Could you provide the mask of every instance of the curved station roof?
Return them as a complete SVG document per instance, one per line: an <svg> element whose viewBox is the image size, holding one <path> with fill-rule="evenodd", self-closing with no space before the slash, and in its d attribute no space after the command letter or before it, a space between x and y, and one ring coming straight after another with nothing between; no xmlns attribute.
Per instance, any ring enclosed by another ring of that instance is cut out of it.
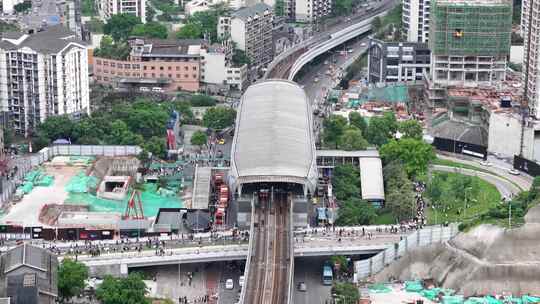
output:
<svg viewBox="0 0 540 304"><path fill-rule="evenodd" d="M249 87L241 98L236 123L236 129L232 147L231 160L231 176L236 186L246 183L269 182L283 182L303 184L311 190L315 189L317 177L315 146L312 128L312 113L309 101L303 89L293 82L284 80L269 80Z"/></svg>

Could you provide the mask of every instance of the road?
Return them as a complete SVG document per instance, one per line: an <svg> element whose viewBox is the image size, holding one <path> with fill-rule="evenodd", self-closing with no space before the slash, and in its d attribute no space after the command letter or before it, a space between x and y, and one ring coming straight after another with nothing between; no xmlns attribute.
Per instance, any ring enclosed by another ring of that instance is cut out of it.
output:
<svg viewBox="0 0 540 304"><path fill-rule="evenodd" d="M502 197L506 197L508 198L521 192L521 189L506 179L496 175L470 169L461 168L446 166L436 165L432 165L431 169L436 171L453 172L471 176L476 176L494 185L500 193Z"/></svg>
<svg viewBox="0 0 540 304"><path fill-rule="evenodd" d="M58 7L55 0L32 0L32 8L29 13L19 18L19 20L25 27L30 28L39 28L44 20L48 22L48 26L49 25L59 24L60 20L59 16L60 14ZM58 18L58 22L51 22L51 18Z"/></svg>
<svg viewBox="0 0 540 304"><path fill-rule="evenodd" d="M322 268L325 261L329 258L325 257L318 257L316 258L299 258L295 259L294 287L295 287L294 298L294 304L307 304L324 303L324 300L328 298L331 290L331 286L326 286L322 284ZM306 291L304 292L298 290L298 284L302 282L306 285Z"/></svg>
<svg viewBox="0 0 540 304"><path fill-rule="evenodd" d="M512 165L506 162L499 160L497 160L493 157L489 157L488 159L492 165L490 166L482 166L479 160L473 160L469 158L465 158L464 156L451 155L438 153L437 156L439 158L477 167L483 170L491 171L495 174L510 180L517 184L523 190L527 190L532 186L533 177L530 176L522 172L520 175L513 175L508 173L508 170L512 168Z"/></svg>

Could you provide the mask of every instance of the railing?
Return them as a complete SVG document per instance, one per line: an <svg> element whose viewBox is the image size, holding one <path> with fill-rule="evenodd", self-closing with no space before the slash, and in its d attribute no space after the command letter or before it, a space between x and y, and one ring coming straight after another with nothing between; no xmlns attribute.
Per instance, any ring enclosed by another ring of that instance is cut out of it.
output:
<svg viewBox="0 0 540 304"><path fill-rule="evenodd" d="M404 238L399 242L374 256L368 259L355 262L354 268L358 279L364 279L383 270L385 266L401 257L410 250L416 248L432 244L446 241L454 237L458 232L458 224L452 224L448 226L431 226L417 231Z"/></svg>
<svg viewBox="0 0 540 304"><path fill-rule="evenodd" d="M17 163L18 170L15 176L15 178L10 181L2 181L3 183L2 193L0 196L0 205L7 203L12 197L16 189L16 185L15 180L22 180L24 177L33 167L38 166L50 160L56 156L62 155L69 156L119 156L136 155L141 152L141 148L137 146L115 145L56 145L44 148L35 154L28 157L25 157L23 163Z"/></svg>
<svg viewBox="0 0 540 304"><path fill-rule="evenodd" d="M287 304L292 304L294 301L294 296L293 298L294 290L294 248L295 248L294 243L293 223L294 219L293 214L293 204L292 199L289 204L290 208L289 213L289 231L288 229L289 235L289 258L290 262L288 272L288 295Z"/></svg>
<svg viewBox="0 0 540 304"><path fill-rule="evenodd" d="M249 278L249 274L251 261L251 256L253 248L254 229L255 215L255 199L256 195L253 195L253 196L251 200L251 212L250 229L249 240L248 251L244 273L244 280L247 280ZM245 300L246 290L245 286L247 285L244 282L244 286L241 287L240 302L238 303L243 304Z"/></svg>

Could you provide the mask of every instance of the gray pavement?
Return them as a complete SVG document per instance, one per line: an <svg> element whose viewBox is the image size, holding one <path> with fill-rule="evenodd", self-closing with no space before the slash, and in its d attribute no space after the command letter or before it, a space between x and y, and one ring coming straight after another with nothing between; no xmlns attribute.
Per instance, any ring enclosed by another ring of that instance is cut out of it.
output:
<svg viewBox="0 0 540 304"><path fill-rule="evenodd" d="M295 258L294 285L294 304L315 304L324 303L324 300L330 296L330 292L331 286L326 286L322 284L322 269L324 262L327 258L323 257L319 257L315 258ZM300 282L305 283L307 289L305 292L299 291L297 287Z"/></svg>

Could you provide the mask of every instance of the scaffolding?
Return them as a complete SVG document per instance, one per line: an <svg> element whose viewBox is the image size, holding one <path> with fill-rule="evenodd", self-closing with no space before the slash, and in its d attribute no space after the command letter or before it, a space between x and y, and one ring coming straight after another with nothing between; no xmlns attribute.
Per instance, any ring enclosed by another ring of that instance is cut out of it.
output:
<svg viewBox="0 0 540 304"><path fill-rule="evenodd" d="M430 48L434 55L445 56L506 56L510 53L512 22L512 2L504 0L497 1L479 0L469 0L459 1L439 0L431 4L431 29L429 39Z"/></svg>

